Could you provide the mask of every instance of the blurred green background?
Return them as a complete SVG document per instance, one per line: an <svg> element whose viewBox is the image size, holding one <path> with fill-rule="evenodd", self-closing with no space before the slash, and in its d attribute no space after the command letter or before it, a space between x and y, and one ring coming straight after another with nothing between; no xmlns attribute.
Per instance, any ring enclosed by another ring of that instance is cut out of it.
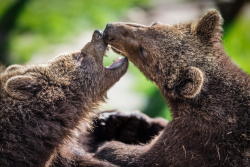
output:
<svg viewBox="0 0 250 167"><path fill-rule="evenodd" d="M225 34L223 39L226 52L231 56L233 60L247 72L250 73L250 34L249 30L250 24L250 10L249 3L243 0L233 1L228 1L212 0L208 1L200 0L177 0L179 1L169 0L0 0L0 63L5 65L14 64L33 63L34 59L40 60L35 55L46 55L44 51L53 46L59 50L63 51L68 50L67 45L62 49L57 47L57 45L67 43L75 38L79 37L81 33L91 34L94 29L103 29L108 22L117 21L131 21L145 24L149 24L154 21L160 21L168 23L172 23L195 19L208 8L216 8L220 10L225 20ZM169 110L156 87L141 74L137 68L130 64L128 76L122 81L124 86L119 86L115 88L111 94L109 104L103 109L108 109L117 108L123 110L140 110L153 117L160 116L171 120L171 115ZM105 64L109 64L117 55L108 52L109 56L105 60ZM89 35L86 35L85 41L90 40ZM48 57L44 56L44 61L47 61Z"/></svg>

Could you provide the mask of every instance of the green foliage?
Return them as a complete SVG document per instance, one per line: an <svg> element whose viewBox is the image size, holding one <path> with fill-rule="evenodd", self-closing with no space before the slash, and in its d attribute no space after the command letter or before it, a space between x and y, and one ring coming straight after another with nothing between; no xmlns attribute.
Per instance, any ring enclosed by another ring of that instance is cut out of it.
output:
<svg viewBox="0 0 250 167"><path fill-rule="evenodd" d="M224 38L224 46L226 51L238 65L245 71L249 73L250 73L250 44L250 34L249 30L250 24L250 18L248 17L241 17L234 22L234 23L227 31Z"/></svg>
<svg viewBox="0 0 250 167"><path fill-rule="evenodd" d="M12 1L8 0L4 1L1 1L0 8L0 16L2 16L5 11L6 8L10 5Z"/></svg>
<svg viewBox="0 0 250 167"><path fill-rule="evenodd" d="M130 62L129 70L134 74L136 79L136 83L137 83L134 88L134 91L139 92L145 96L146 98L146 105L140 110L143 112L152 117L162 117L168 119L166 120L171 120L172 118L170 110L167 105L165 100L157 87L154 83L150 81L141 73L137 67L136 67L131 63Z"/></svg>
<svg viewBox="0 0 250 167"><path fill-rule="evenodd" d="M87 29L104 28L107 22L114 21L118 19L127 9L133 6L138 5L146 4L147 0L30 0L21 15L16 26L14 31L11 36L10 47L10 52L12 63L24 63L36 52L51 44L64 41L74 34L77 34ZM1 1L0 10L0 15L5 12L6 8L14 2L13 0L5 0Z"/></svg>

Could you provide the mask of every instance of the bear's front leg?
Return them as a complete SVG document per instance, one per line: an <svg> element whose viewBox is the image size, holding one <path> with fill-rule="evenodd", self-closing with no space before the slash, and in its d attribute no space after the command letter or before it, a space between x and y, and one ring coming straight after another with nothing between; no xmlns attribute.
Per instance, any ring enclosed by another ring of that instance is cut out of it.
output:
<svg viewBox="0 0 250 167"><path fill-rule="evenodd" d="M143 162L143 159L140 158L143 153L147 151L148 145L130 145L126 144L116 141L112 141L106 143L98 149L98 150L95 155L96 158L108 161L114 164L124 167L142 167L140 162Z"/></svg>
<svg viewBox="0 0 250 167"><path fill-rule="evenodd" d="M167 125L167 121L161 118L151 118L146 115L142 113L137 112L131 113L127 113L115 111L110 112L110 111L106 112L102 112L99 116L95 121L94 126L94 128L90 135L96 140L105 142L114 140L115 141L119 141L128 144L135 144L148 143L154 136L158 135L161 130Z"/></svg>
<svg viewBox="0 0 250 167"><path fill-rule="evenodd" d="M132 167L141 167L141 164L137 162L140 158L140 154L144 152L148 147L151 140L161 132L167 124L166 120L159 118L151 118L142 113L134 113L112 112L102 112L99 116L95 121L94 128L90 134L89 134L93 142L94 143L87 145L92 148L92 152L96 152L95 157L100 160L104 160L123 167L131 166ZM142 145L145 144L145 146Z"/></svg>
<svg viewBox="0 0 250 167"><path fill-rule="evenodd" d="M151 118L142 113L137 112L131 113L127 113L115 111L106 111L99 114L97 118L95 119L93 124L93 128L86 132L82 132L81 137L80 135L79 141L86 152L90 152L94 153L104 143L110 141L119 141L123 143L130 144L141 144L148 143L154 136L158 135L163 128L167 125L167 121L161 118Z"/></svg>
<svg viewBox="0 0 250 167"><path fill-rule="evenodd" d="M118 167L118 166L106 161L107 160L100 160L92 156L94 155L91 154L87 154L79 160L77 162L77 166L75 167Z"/></svg>
<svg viewBox="0 0 250 167"><path fill-rule="evenodd" d="M51 167L118 167L118 166L104 160L100 160L94 157L93 154L89 153L85 153L85 154L80 156L78 155L72 159L67 158L59 156L57 156L52 165L49 166Z"/></svg>

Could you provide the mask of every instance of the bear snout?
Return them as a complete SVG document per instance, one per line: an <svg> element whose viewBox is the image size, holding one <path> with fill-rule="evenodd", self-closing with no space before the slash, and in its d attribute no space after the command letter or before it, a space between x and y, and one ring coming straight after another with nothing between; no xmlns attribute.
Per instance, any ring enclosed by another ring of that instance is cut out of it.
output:
<svg viewBox="0 0 250 167"><path fill-rule="evenodd" d="M92 36L92 43L93 41L97 41L101 39L102 39L103 35L103 33L99 30L95 30Z"/></svg>

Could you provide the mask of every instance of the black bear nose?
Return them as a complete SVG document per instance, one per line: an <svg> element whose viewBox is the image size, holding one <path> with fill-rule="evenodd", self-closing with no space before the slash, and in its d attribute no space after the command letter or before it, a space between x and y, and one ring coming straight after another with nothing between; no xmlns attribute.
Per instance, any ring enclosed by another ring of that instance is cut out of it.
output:
<svg viewBox="0 0 250 167"><path fill-rule="evenodd" d="M103 38L105 41L109 41L110 39L109 40L110 37L109 36L112 30L113 25L111 24L107 24L103 33Z"/></svg>
<svg viewBox="0 0 250 167"><path fill-rule="evenodd" d="M95 30L92 37L92 40L98 40L102 38L102 32L99 30Z"/></svg>
<svg viewBox="0 0 250 167"><path fill-rule="evenodd" d="M106 35L107 36L109 32L110 32L112 28L112 24L107 24L104 31L104 37Z"/></svg>
<svg viewBox="0 0 250 167"><path fill-rule="evenodd" d="M102 35L102 31L98 30L95 30L94 33L100 35Z"/></svg>
<svg viewBox="0 0 250 167"><path fill-rule="evenodd" d="M106 25L105 30L109 30L112 26L113 25L109 23L109 24Z"/></svg>

